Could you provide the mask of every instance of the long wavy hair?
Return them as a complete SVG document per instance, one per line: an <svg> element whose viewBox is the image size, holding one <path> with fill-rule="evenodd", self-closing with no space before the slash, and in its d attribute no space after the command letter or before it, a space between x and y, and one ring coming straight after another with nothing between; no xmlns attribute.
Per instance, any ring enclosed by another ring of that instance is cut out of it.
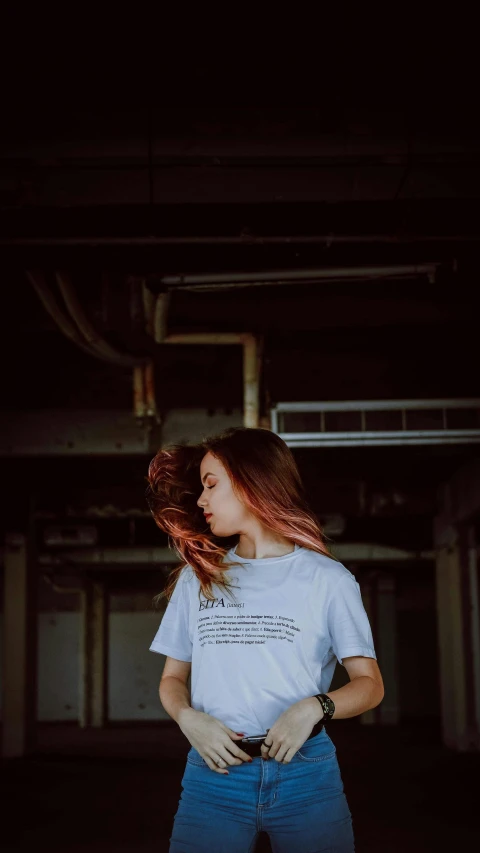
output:
<svg viewBox="0 0 480 853"><path fill-rule="evenodd" d="M300 474L292 452L285 442L275 433L267 429L240 427L228 429L197 444L176 444L159 451L149 465L148 476L147 501L157 526L168 535L168 544L179 553L183 561L179 566L171 570L164 590L154 597L155 604L164 596L169 601L182 570L188 564L199 580L201 595L213 601L212 582L228 595L233 585L226 572L233 566L241 564L225 560L227 552L239 542L239 534L229 537L216 537L211 531L197 502L203 489L200 477L200 463L207 452L211 452L222 463L230 478L235 495L266 528L301 546L335 559L328 549L319 522L308 504Z"/></svg>

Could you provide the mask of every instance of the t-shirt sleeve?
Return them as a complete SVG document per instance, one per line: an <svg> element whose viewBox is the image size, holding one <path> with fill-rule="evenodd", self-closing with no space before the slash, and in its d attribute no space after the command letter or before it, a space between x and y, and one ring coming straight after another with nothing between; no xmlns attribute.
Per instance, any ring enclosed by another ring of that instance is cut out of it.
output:
<svg viewBox="0 0 480 853"><path fill-rule="evenodd" d="M192 643L189 632L189 598L185 580L185 572L181 572L156 634L148 650L155 652L187 662L192 660Z"/></svg>
<svg viewBox="0 0 480 853"><path fill-rule="evenodd" d="M327 621L331 642L331 647L339 663L342 664L345 657L354 656L362 656L376 659L372 633L368 617L361 596L360 587L353 575L349 574L341 578L334 589L328 606Z"/></svg>

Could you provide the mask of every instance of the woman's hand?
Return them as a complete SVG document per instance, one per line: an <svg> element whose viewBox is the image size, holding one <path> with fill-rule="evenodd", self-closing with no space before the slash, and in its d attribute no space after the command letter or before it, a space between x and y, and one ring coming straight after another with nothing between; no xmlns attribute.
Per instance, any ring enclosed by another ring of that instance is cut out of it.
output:
<svg viewBox="0 0 480 853"><path fill-rule="evenodd" d="M233 731L216 718L206 713L190 708L184 710L178 721L179 727L192 745L206 762L212 771L223 774L228 774L228 770L224 769L225 765L238 765L246 761L252 761L251 757L234 743L234 739L238 739L243 736ZM219 759L224 759L220 767L216 763Z"/></svg>
<svg viewBox="0 0 480 853"><path fill-rule="evenodd" d="M323 718L323 711L318 700L314 697L309 697L295 703L284 711L269 730L266 739L268 746L264 742L261 746L262 759L274 758L280 763L289 763L291 759L308 738L315 724ZM318 708L311 702L313 698Z"/></svg>

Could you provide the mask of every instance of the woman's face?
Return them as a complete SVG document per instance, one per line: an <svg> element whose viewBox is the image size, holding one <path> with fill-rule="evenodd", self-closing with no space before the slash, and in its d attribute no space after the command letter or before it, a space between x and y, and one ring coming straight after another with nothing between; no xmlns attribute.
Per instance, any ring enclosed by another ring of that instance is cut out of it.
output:
<svg viewBox="0 0 480 853"><path fill-rule="evenodd" d="M213 534L220 537L227 537L244 531L248 521L251 516L243 504L234 494L230 478L222 463L209 451L203 458L200 467L200 477L203 490L197 502L206 515L206 520Z"/></svg>

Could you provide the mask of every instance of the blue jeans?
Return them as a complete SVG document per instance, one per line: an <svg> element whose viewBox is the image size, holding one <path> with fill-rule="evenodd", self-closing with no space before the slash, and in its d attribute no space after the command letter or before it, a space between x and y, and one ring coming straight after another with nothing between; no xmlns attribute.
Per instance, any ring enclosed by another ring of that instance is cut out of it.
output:
<svg viewBox="0 0 480 853"><path fill-rule="evenodd" d="M344 792L335 746L324 728L318 735L306 741L287 765L271 758L254 757L252 762L227 767L229 775L219 774L210 769L197 750L190 748L182 781L182 791L172 830L169 853L249 853L254 850L259 831L268 833L273 853L354 853L354 840L351 815Z"/></svg>

